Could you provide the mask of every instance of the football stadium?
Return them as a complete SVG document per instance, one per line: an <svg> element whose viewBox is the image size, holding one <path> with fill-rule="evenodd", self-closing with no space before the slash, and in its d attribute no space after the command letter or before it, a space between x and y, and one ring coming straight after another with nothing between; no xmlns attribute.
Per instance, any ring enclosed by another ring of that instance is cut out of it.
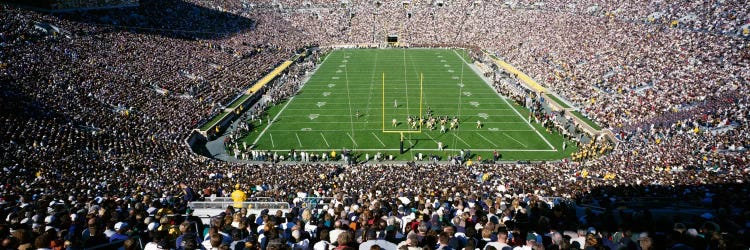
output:
<svg viewBox="0 0 750 250"><path fill-rule="evenodd" d="M750 66L750 14L747 1L453 0L54 0L40 1L0 0L0 96L2 100L0 150L0 249L95 249L406 250L605 249L750 249L750 134L748 130Z"/></svg>

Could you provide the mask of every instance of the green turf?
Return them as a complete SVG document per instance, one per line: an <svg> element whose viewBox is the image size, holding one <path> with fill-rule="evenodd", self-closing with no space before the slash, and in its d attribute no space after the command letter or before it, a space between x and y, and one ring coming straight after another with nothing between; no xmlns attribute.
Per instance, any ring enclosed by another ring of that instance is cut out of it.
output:
<svg viewBox="0 0 750 250"><path fill-rule="evenodd" d="M220 122L224 117L228 115L228 112L221 112L221 113L215 116L208 122L203 125L200 129L200 130L205 131L210 129Z"/></svg>
<svg viewBox="0 0 750 250"><path fill-rule="evenodd" d="M242 103L244 103L247 99L251 97L251 95L244 94L246 95L243 95L239 98L237 99L228 106L230 109L239 107Z"/></svg>
<svg viewBox="0 0 750 250"><path fill-rule="evenodd" d="M434 153L442 157L457 154L460 149L471 149L472 153L488 159L496 149L503 154L503 160L547 160L560 159L569 155L576 149L570 145L565 152L558 151L564 139L559 135L546 132L539 124L527 123L528 112L499 96L467 66L456 51L443 49L345 49L333 51L325 60L318 70L293 99L271 108L268 112L268 118L276 118L269 128L267 120L245 138L249 145L254 143L257 149L284 151L292 149L318 153L345 148L353 150L359 154L382 152L395 155L400 160L409 160L417 153L429 154ZM384 132L412 130L405 124L408 116L418 116L420 112L420 73L424 74L421 111L424 116L429 106L435 116L459 117L460 123L459 128L441 134L439 128L433 131L423 128L421 133L405 133L405 147L409 149L403 156L398 153L400 134ZM445 150L441 152L436 150L438 141L443 143ZM391 119L397 119L399 124L396 128L391 125ZM483 127L476 128L477 119L483 123ZM383 74L385 74L385 90L383 91ZM394 101L399 106L394 108Z"/></svg>
<svg viewBox="0 0 750 250"><path fill-rule="evenodd" d="M572 111L573 115L577 116L579 118L585 122L594 129L597 130L601 130L601 127L593 121L581 113L577 111Z"/></svg>
<svg viewBox="0 0 750 250"><path fill-rule="evenodd" d="M551 99L564 108L572 108L565 102L564 102L561 100L556 96L552 94L548 94L547 97Z"/></svg>
<svg viewBox="0 0 750 250"><path fill-rule="evenodd" d="M465 61L469 63L473 63L473 60L466 49L457 49L456 51Z"/></svg>

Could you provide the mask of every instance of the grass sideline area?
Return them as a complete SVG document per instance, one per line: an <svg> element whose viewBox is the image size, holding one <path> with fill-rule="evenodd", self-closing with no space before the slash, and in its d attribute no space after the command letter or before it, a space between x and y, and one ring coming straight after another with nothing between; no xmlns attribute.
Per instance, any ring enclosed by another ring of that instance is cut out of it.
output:
<svg viewBox="0 0 750 250"><path fill-rule="evenodd" d="M590 126L596 130L601 130L602 128L597 124L593 121L578 111L572 111L572 114L579 118L585 122Z"/></svg>
<svg viewBox="0 0 750 250"><path fill-rule="evenodd" d="M206 123L202 126L201 125L200 130L205 131L206 131L210 129L222 120L223 118L229 114L229 112L222 111L221 113L213 117L210 121Z"/></svg>
<svg viewBox="0 0 750 250"><path fill-rule="evenodd" d="M571 108L566 102L564 102L555 95L551 94L547 94L547 97L553 100L562 107L566 109Z"/></svg>
<svg viewBox="0 0 750 250"><path fill-rule="evenodd" d="M560 134L546 132L539 124L527 122L528 111L494 92L487 84L466 65L458 50L437 49L343 49L333 51L295 97L285 102L270 108L262 125L244 138L248 145L255 144L255 149L287 152L292 149L316 153L339 151L344 148L352 150L363 158L365 154L373 155L378 152L395 155L397 160L412 160L417 153L437 155L444 159L464 149L485 159L491 159L494 149L502 154L502 160L557 160L568 156L577 149L569 145L564 152L560 150L564 140ZM439 123L434 130L407 127L407 117L427 116L428 109L436 117L458 118L460 122L458 128L441 133ZM399 131L404 131L404 147L408 150L404 155L399 154L400 135ZM422 89L420 92L420 74L422 74ZM442 144L445 150L438 150L438 144ZM392 119L397 119L397 126L392 125ZM477 127L477 120L483 125ZM268 124L269 117L273 122Z"/></svg>

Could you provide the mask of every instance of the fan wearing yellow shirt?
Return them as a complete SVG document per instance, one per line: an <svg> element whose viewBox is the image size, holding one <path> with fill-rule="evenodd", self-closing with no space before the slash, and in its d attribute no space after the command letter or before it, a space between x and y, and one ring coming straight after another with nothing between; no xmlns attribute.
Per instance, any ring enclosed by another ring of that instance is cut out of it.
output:
<svg viewBox="0 0 750 250"><path fill-rule="evenodd" d="M243 207L243 202L246 201L247 197L246 193L240 189L240 184L236 184L235 186L235 190L231 193L231 197L234 202L233 206L236 210Z"/></svg>

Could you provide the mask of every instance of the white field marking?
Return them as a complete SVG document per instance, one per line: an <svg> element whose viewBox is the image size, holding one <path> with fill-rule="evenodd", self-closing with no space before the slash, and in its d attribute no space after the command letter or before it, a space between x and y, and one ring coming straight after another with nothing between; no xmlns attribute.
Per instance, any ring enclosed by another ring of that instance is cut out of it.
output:
<svg viewBox="0 0 750 250"><path fill-rule="evenodd" d="M345 68L347 66L344 64L338 66L341 68Z"/></svg>
<svg viewBox="0 0 750 250"><path fill-rule="evenodd" d="M475 101L471 101L469 104L472 106L477 107L481 104L480 103Z"/></svg>
<svg viewBox="0 0 750 250"><path fill-rule="evenodd" d="M269 134L271 142L273 148L275 148L275 146L272 134L270 132Z"/></svg>
<svg viewBox="0 0 750 250"><path fill-rule="evenodd" d="M351 97L350 90L350 86L348 76L348 69L344 71L345 75L345 78L347 95L347 99L349 110L349 115L351 132L352 136L355 132L354 127L354 119L352 109ZM355 141L355 146L359 147L358 146Z"/></svg>
<svg viewBox="0 0 750 250"><path fill-rule="evenodd" d="M497 128L490 128L486 130L480 129L464 129L460 132L484 132L488 131L497 132L533 132L533 130L493 130ZM282 132L289 132L308 131L312 131L314 128L308 128L311 130L304 130L296 128L291 129L276 129L273 131ZM295 124L339 124L342 122L295 122ZM323 130L315 129L315 131L324 132L347 132L351 130ZM378 132L378 131L382 132L382 129L360 129L356 131L365 132L369 131L374 132ZM358 124L365 124L365 122L358 122ZM387 132L398 133L388 130L385 131ZM406 130L409 131L413 131L417 132L419 130Z"/></svg>
<svg viewBox="0 0 750 250"><path fill-rule="evenodd" d="M491 144L495 147L498 147L498 145L493 142L492 141L488 139L480 133L477 133L477 135L478 135L485 140Z"/></svg>
<svg viewBox="0 0 750 250"><path fill-rule="evenodd" d="M437 142L433 137L428 134L430 133L425 133L425 135L427 135L431 140L437 144Z"/></svg>
<svg viewBox="0 0 750 250"><path fill-rule="evenodd" d="M312 128L303 128L301 129L299 130L301 131L312 131Z"/></svg>
<svg viewBox="0 0 750 250"><path fill-rule="evenodd" d="M502 133L502 134L516 142L520 144L525 148L528 148L528 146L527 146L523 143L512 137L505 133Z"/></svg>
<svg viewBox="0 0 750 250"><path fill-rule="evenodd" d="M448 69L447 72L452 73L454 73L454 70L450 69Z"/></svg>
<svg viewBox="0 0 750 250"><path fill-rule="evenodd" d="M478 117L485 119L485 120L489 118L489 114L485 113L478 113Z"/></svg>
<svg viewBox="0 0 750 250"><path fill-rule="evenodd" d="M287 107L294 99L294 96L291 96L289 100L279 112L279 113L276 114L269 124L266 125L266 126L261 132L258 136L253 142L252 144L254 145L257 144L257 143L264 134L273 123L283 112ZM272 143L273 145L273 141L272 139Z"/></svg>
<svg viewBox="0 0 750 250"><path fill-rule="evenodd" d="M459 78L458 76L452 76L451 79L456 80L460 79Z"/></svg>
<svg viewBox="0 0 750 250"><path fill-rule="evenodd" d="M364 112L369 113L370 111L370 106L372 103L373 94L376 92L374 91L376 79L375 80L376 74L377 65L378 59L378 55L381 53L375 53L375 57L373 65L372 76L371 74L370 92L369 90L367 105ZM365 116L365 122L369 124L369 116Z"/></svg>
<svg viewBox="0 0 750 250"><path fill-rule="evenodd" d="M326 105L326 102L318 102L317 101L316 106L318 106L319 108Z"/></svg>
<svg viewBox="0 0 750 250"><path fill-rule="evenodd" d="M537 130L530 124L528 120L523 117L507 100L508 99L502 98L511 109L516 113L518 117L526 123L531 129L535 131L538 136L542 138L552 151L554 148L550 142Z"/></svg>
<svg viewBox="0 0 750 250"><path fill-rule="evenodd" d="M458 136L454 133L453 132L454 137L455 137L466 145L470 148L472 147L464 140Z"/></svg>
<svg viewBox="0 0 750 250"><path fill-rule="evenodd" d="M331 84L333 83L327 85L328 88L332 88L336 86L336 84Z"/></svg>
<svg viewBox="0 0 750 250"><path fill-rule="evenodd" d="M406 104L407 116L411 117L409 106L409 98L407 77L406 60L406 50L403 50L403 54L404 76L404 88L405 86L404 93L406 98ZM405 124L408 126L409 126L409 124ZM415 73L419 74L416 72L415 72Z"/></svg>
<svg viewBox="0 0 750 250"><path fill-rule="evenodd" d="M307 115L288 115L284 117L305 117L311 119L313 119L321 117L349 117L349 115L332 115L311 114ZM500 121L496 122L488 122L488 124L492 123L503 124L524 124L524 122L520 121ZM405 113L394 113L392 114L386 114L388 118L389 117L393 116L398 117L406 117L409 115ZM515 115L494 115L494 117L515 117ZM330 109L331 111L336 110L340 110L345 111L349 109ZM534 130L530 130L528 131L532 131Z"/></svg>
<svg viewBox="0 0 750 250"><path fill-rule="evenodd" d="M295 133L295 135L301 148L303 147L303 146L299 137L297 133Z"/></svg>
<svg viewBox="0 0 750 250"><path fill-rule="evenodd" d="M476 152L492 152L496 150L500 151L513 152L557 152L556 150L540 149L471 149L471 151ZM358 149L355 151L398 151L398 148L382 148L380 149ZM419 149L415 148L409 150L416 151L436 151L436 149ZM327 151L332 149L304 149L310 151ZM274 152L289 151L289 149L280 149L278 150L269 150ZM448 151L457 152L461 149L444 149L444 151Z"/></svg>
<svg viewBox="0 0 750 250"><path fill-rule="evenodd" d="M324 92L321 94L325 97L329 96L331 93L332 92Z"/></svg>
<svg viewBox="0 0 750 250"><path fill-rule="evenodd" d="M354 138L353 139L352 135L347 132L346 134L347 134L352 141L357 148L358 146L358 145Z"/></svg>
<svg viewBox="0 0 750 250"><path fill-rule="evenodd" d="M448 67L452 67L450 65L446 64L442 65L447 68Z"/></svg>
<svg viewBox="0 0 750 250"><path fill-rule="evenodd" d="M333 76L332 78L333 80L337 80L341 78L337 76Z"/></svg>
<svg viewBox="0 0 750 250"><path fill-rule="evenodd" d="M327 147L331 147L330 146L326 138L322 132L320 134L322 137Z"/></svg>
<svg viewBox="0 0 750 250"><path fill-rule="evenodd" d="M527 119L522 116L507 100L506 98L501 95L501 94L496 92L497 96L501 98L508 106L511 109L516 113L518 117L526 123L538 136L542 138L545 143L549 146L550 150L555 151L554 148L550 142L537 130L529 123ZM466 61L463 57L454 50L453 52L466 64L469 65L470 63ZM494 88L490 82L489 83L486 79L479 77L492 89L495 89ZM479 76L481 76L482 75L475 71ZM474 70L473 67L472 70Z"/></svg>
<svg viewBox="0 0 750 250"><path fill-rule="evenodd" d="M378 136L373 132L370 133L383 145L384 148L386 146Z"/></svg>

